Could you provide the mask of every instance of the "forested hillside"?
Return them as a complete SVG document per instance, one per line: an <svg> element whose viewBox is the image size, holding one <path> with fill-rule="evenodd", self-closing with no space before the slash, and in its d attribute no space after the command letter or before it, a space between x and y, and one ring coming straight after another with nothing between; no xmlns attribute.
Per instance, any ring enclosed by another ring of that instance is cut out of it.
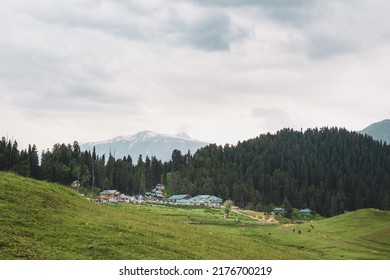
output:
<svg viewBox="0 0 390 280"><path fill-rule="evenodd" d="M104 189L116 189L123 193L132 194L143 193L162 181L165 168L163 163L154 157L151 158L147 157L143 159L141 154L134 164L133 159L129 156L116 159L110 153L107 157L97 155L94 151L81 151L79 145L76 141L72 144L55 144L51 150L43 151L41 155L41 162L39 163L38 153L35 145L31 146L26 150L19 151L17 141L8 141L3 137L0 143L0 171L12 171L20 175L62 184L69 185L76 180L80 182L80 192L89 193L97 193Z"/></svg>
<svg viewBox="0 0 390 280"><path fill-rule="evenodd" d="M117 160L111 155L98 157L95 152L82 152L77 142L70 144L55 144L52 149L42 152L40 165L35 145L19 152L16 140L12 143L4 138L0 141L0 170L11 170L21 175L69 185L75 180L80 180L82 193L96 193L104 189L116 189L123 193L132 194L145 193L161 182L166 184L170 193L209 194L232 200L240 207L267 211L273 206L284 206L286 209L308 207L325 216L333 216L348 210L368 208L390 209L390 146L375 141L369 136L336 128L311 129L301 132L285 129L275 134L267 134L239 143L235 146L227 145L223 146L209 145L192 155L173 150L171 161L164 163L153 157L143 159L141 154L136 162L129 156Z"/></svg>
<svg viewBox="0 0 390 280"><path fill-rule="evenodd" d="M390 146L384 145L367 136L360 135L343 129L331 128L309 129L303 133L287 129L280 131L275 135L268 134L240 143L236 146L223 146L210 145L198 151L194 157L184 156L180 162L175 162L173 167L175 172L172 179L175 192L182 193L213 193L224 198L231 198L238 206L264 210L268 204L281 205L287 208L294 207L308 207L326 216L332 216L345 211L371 207L385 209L390 209Z"/></svg>

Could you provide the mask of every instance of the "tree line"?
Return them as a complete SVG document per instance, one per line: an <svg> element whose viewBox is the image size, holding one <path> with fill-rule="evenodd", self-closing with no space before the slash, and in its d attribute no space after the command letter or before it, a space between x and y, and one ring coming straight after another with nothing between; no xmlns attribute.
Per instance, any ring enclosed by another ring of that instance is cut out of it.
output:
<svg viewBox="0 0 390 280"><path fill-rule="evenodd" d="M239 207L268 212L273 206L284 206L287 210L307 207L325 216L331 216L362 208L376 208L390 210L390 146L385 143L375 141L369 136L337 128L316 128L303 131L284 129L274 134L269 133L234 145L219 146L212 144L200 149L193 156L190 152L183 154L178 150L173 150L171 160L164 163L154 157L145 157L139 156L136 162L129 156L117 159L111 154L99 156L95 151L81 151L78 143L68 144L55 144L51 150L43 151L39 161L38 152L35 145L29 145L28 149L19 151L17 142L8 140L3 137L0 143L0 170L9 170L24 176L68 185L77 179L80 183L82 193L97 193L105 189L116 189L125 194L143 194L151 189L158 183L166 184L169 193L175 194L184 193L193 195L209 194L232 200Z"/></svg>
<svg viewBox="0 0 390 280"><path fill-rule="evenodd" d="M140 154L137 162L133 163L132 157L128 156L116 160L112 154L99 156L95 151L81 151L79 145L76 141L72 144L55 144L51 150L43 151L39 160L38 152L35 145L29 145L28 149L19 151L17 141L6 140L4 136L0 142L0 171L11 171L23 176L68 185L75 181L79 181L81 187L79 191L86 193L92 193L96 194L105 189L115 189L123 193L130 194L143 194L157 184L164 180L165 166L162 162L154 157L149 158L148 155L144 160Z"/></svg>

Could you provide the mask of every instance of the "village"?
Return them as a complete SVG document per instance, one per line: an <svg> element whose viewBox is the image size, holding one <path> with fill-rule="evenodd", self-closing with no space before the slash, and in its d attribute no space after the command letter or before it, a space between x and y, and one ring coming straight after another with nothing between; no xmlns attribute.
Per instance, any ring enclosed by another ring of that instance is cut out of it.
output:
<svg viewBox="0 0 390 280"><path fill-rule="evenodd" d="M99 193L99 198L90 200L99 203L111 203L140 204L148 203L155 204L182 205L180 206L202 206L216 208L220 208L223 204L223 199L212 195L198 195L193 197L189 194L177 194L166 197L165 185L161 184L157 184L150 192L146 192L144 196L140 194L131 196L123 194L116 190L105 190ZM275 207L271 212L267 213L270 216L286 216L287 212L284 208L279 207ZM309 208L299 209L299 214L303 216L312 216L317 213ZM241 212L239 208L237 212Z"/></svg>
<svg viewBox="0 0 390 280"><path fill-rule="evenodd" d="M173 195L169 197L166 197L165 188L164 184L157 184L154 189L149 192L146 192L144 196L140 194L131 196L123 194L116 190L105 190L99 193L99 199L92 199L93 202L104 203L124 203L141 204L145 203L164 204L176 205L197 206L205 206L209 207L218 208L222 205L224 199L211 195L198 195L193 197L188 194Z"/></svg>

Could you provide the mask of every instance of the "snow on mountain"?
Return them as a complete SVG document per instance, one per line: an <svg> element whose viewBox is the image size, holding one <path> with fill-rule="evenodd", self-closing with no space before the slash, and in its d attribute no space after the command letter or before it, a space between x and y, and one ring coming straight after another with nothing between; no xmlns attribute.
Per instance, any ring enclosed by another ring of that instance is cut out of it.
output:
<svg viewBox="0 0 390 280"><path fill-rule="evenodd" d="M183 133L176 135L159 134L151 131L142 131L133 135L125 136L120 136L107 140L99 142L90 142L81 144L80 146L82 150L88 150L92 151L94 146L98 155L106 154L106 159L110 153L118 159L130 155L135 162L141 154L144 160L148 156L153 156L163 161L168 161L171 159L172 151L176 149L181 151L183 153L187 153L189 149L192 154L196 152L200 148L209 144L190 138L187 134Z"/></svg>

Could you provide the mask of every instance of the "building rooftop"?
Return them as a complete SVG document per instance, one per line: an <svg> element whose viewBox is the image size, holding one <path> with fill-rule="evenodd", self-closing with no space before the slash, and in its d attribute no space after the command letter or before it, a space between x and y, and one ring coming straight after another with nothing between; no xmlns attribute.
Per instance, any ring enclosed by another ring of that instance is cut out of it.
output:
<svg viewBox="0 0 390 280"><path fill-rule="evenodd" d="M100 193L100 194L105 195L112 195L118 193L118 191L116 190L105 190L101 192Z"/></svg>
<svg viewBox="0 0 390 280"><path fill-rule="evenodd" d="M186 194L182 194L180 195L174 195L168 198L170 200L181 200L187 197L188 196L190 195Z"/></svg>

